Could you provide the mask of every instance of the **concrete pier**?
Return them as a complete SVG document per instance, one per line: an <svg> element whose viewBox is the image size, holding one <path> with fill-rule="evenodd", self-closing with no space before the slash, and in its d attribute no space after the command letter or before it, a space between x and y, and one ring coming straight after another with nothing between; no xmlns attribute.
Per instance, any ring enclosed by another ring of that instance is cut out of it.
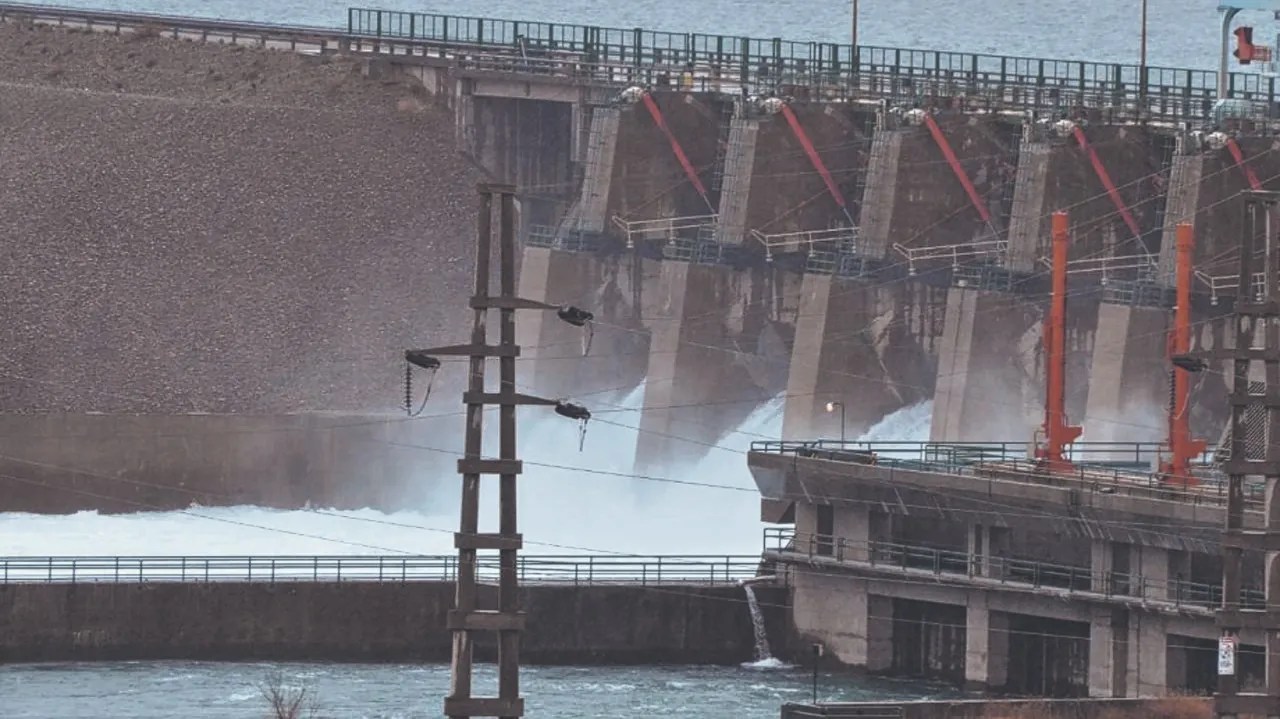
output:
<svg viewBox="0 0 1280 719"><path fill-rule="evenodd" d="M968 288L953 288L948 292L945 325L940 344L931 433L931 441L990 441L994 438L1009 438L1019 442L1029 439L1038 417L1043 417L1042 398L1037 391L1037 352L1042 332L1042 312L1035 306L1004 294Z"/></svg>
<svg viewBox="0 0 1280 719"><path fill-rule="evenodd" d="M571 326L549 312L524 312L517 324L517 340L522 348L522 383L535 394L548 397L606 397L638 385L644 378L648 368L649 332L642 319L644 287L652 289L659 265L635 255L602 256L528 245L523 249L518 291L520 297L533 298L559 306L570 305L589 309L597 317L588 330Z"/></svg>
<svg viewBox="0 0 1280 719"><path fill-rule="evenodd" d="M1082 422L1085 429L1081 441L1098 442L1145 442L1158 441L1166 435L1166 410L1169 400L1169 374L1172 369L1165 358L1168 312L1163 309L1103 302L1098 305L1097 326L1088 379L1088 399Z"/></svg>
<svg viewBox="0 0 1280 719"><path fill-rule="evenodd" d="M789 339L778 336L776 297L790 294L774 282L790 279L763 270L744 274L723 266L668 261L662 263L656 290L647 304L651 338L644 402L636 451L636 470L646 473L696 462L757 407L783 391L786 385Z"/></svg>
<svg viewBox="0 0 1280 719"><path fill-rule="evenodd" d="M930 299L936 289L911 285L881 286L872 282L808 273L803 279L788 381L783 436L792 439L840 435L841 414L825 411L827 402L843 403L847 437L856 438L889 413L930 397L934 371L929 349L930 339L918 330L934 324L921 316L937 312Z"/></svg>

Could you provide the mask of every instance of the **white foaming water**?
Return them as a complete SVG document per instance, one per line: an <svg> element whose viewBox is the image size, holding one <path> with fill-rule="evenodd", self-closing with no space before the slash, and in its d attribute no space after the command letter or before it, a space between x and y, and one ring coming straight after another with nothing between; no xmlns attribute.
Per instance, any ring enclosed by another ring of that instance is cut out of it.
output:
<svg viewBox="0 0 1280 719"><path fill-rule="evenodd" d="M749 610L753 625L754 636L755 662L763 662L773 658L768 640L767 633L762 612L754 589L750 583L744 583L743 587L746 595Z"/></svg>
<svg viewBox="0 0 1280 719"><path fill-rule="evenodd" d="M900 442L929 442L933 404L931 399L898 410L885 417L870 428L859 439L860 441L877 442L891 441Z"/></svg>
<svg viewBox="0 0 1280 719"><path fill-rule="evenodd" d="M609 552L640 554L756 554L760 547L759 500L743 454L753 440L781 438L782 397L764 403L740 427L692 468L665 472L671 482L637 479L631 473L638 430L638 419L644 391L642 384L619 398L616 412L599 414L618 423L589 422L584 449L579 453L577 426L562 417L544 417L521 425L520 449L526 466L520 480L520 525L527 553L566 554ZM84 512L68 516L0 514L0 553L12 556L88 555L111 556L398 554L452 554L457 517L457 482L450 476L440 483L447 488L422 510L385 513L374 510L276 510L254 507L192 508L186 511L112 515ZM872 428L861 439L927 441L931 404L926 402L894 412ZM497 482L485 481L481 531L496 531ZM637 492L654 487L664 488L657 501L637 502Z"/></svg>

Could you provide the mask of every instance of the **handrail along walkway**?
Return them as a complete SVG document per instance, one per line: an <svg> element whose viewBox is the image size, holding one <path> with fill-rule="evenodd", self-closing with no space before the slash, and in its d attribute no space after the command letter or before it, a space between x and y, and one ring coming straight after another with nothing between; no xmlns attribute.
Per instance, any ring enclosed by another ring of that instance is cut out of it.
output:
<svg viewBox="0 0 1280 719"><path fill-rule="evenodd" d="M337 556L128 556L0 557L0 584L41 583L261 582L308 581L344 582L357 581L396 582L419 581L454 581L457 571L457 555ZM757 576L761 557L749 555L663 555L641 556L599 555L523 555L518 559L521 583L588 585L597 584L687 584L716 585L731 584ZM497 580L498 558L488 557L479 560L478 573L482 581Z"/></svg>
<svg viewBox="0 0 1280 719"><path fill-rule="evenodd" d="M26 3L0 3L0 19L30 18L45 22L125 29L153 27L173 36L255 38L262 44L281 43L293 50L305 45L326 53L337 50L436 57L466 68L507 72L564 75L586 84L620 85L640 83L673 89L755 94L774 92L815 94L822 99L965 97L968 106L977 108L1058 111L1081 107L1110 108L1123 118L1172 122L1209 119L1217 93L1216 71L1206 69L1149 67L1124 64L885 47L847 45L693 33L684 33L356 8L349 8L346 27L319 27L45 6ZM1239 71L1230 75L1229 97L1254 103L1267 118L1280 117L1276 79Z"/></svg>
<svg viewBox="0 0 1280 719"><path fill-rule="evenodd" d="M1012 587L1060 589L1072 593L1134 598L1212 610L1222 605L1221 583L1195 582L1179 578L1155 579L1136 572L1109 571L1096 576L1091 567L1048 562L1014 556L977 557L963 550L885 541L857 541L833 535L798 532L790 528L766 528L764 532L764 556L769 559L792 560L798 556L809 559L826 558L835 562L900 572L925 571L943 577L981 579ZM1245 607L1261 607L1265 602L1261 588L1249 588L1242 594Z"/></svg>

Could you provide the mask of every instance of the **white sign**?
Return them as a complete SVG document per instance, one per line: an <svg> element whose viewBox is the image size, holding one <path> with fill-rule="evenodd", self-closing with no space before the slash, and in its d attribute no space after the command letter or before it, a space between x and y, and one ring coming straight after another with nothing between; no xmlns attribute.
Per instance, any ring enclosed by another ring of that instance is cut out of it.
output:
<svg viewBox="0 0 1280 719"><path fill-rule="evenodd" d="M1232 636L1224 636L1219 639L1218 656L1218 674L1222 676L1230 676L1235 674L1236 638Z"/></svg>

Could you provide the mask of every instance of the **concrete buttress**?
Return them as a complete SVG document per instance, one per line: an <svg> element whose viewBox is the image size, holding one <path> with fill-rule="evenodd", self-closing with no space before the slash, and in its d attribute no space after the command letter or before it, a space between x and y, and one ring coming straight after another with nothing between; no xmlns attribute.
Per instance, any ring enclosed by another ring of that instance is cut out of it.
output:
<svg viewBox="0 0 1280 719"><path fill-rule="evenodd" d="M779 336L778 324L770 319L774 285L764 270L741 273L725 266L663 261L654 288L646 292L645 319L652 333L635 467L639 473L662 471L696 462L755 409L785 388L790 338Z"/></svg>
<svg viewBox="0 0 1280 719"><path fill-rule="evenodd" d="M1164 437L1165 408L1168 402L1168 371L1165 360L1167 313L1160 309L1103 302L1099 304L1086 407L1082 423L1084 430L1081 442L1142 442L1159 441Z"/></svg>
<svg viewBox="0 0 1280 719"><path fill-rule="evenodd" d="M912 303L916 293L928 293L924 286L882 285L812 273L804 275L788 379L783 432L784 439L839 438L841 414L825 412L825 403L836 400L845 404L846 437L854 439L890 412L927 398L934 368L926 350L927 339L914 331L921 323L913 322L911 314L917 310L928 312L927 301Z"/></svg>
<svg viewBox="0 0 1280 719"><path fill-rule="evenodd" d="M746 231L747 213L755 161L759 123L756 119L735 117L731 122L725 157L715 241L723 245L742 245Z"/></svg>
<svg viewBox="0 0 1280 719"><path fill-rule="evenodd" d="M1029 440L1036 424L1043 415L1037 372L1042 312L1037 306L1010 295L967 288L953 288L948 292L944 328L940 343L931 435L931 441L950 442L966 441Z"/></svg>
<svg viewBox="0 0 1280 719"><path fill-rule="evenodd" d="M649 336L640 319L640 299L646 273L656 274L656 264L633 255L604 256L530 246L523 248L518 291L520 297L560 306L573 305L592 312L597 317L591 329L589 352L583 357L587 333L562 321L552 312L523 311L517 323L517 340L521 347L525 390L546 397L570 397L612 391L622 393L642 382L647 368Z"/></svg>
<svg viewBox="0 0 1280 719"><path fill-rule="evenodd" d="M1014 272L1027 273L1035 271L1047 223L1048 216L1045 211L1045 204L1050 155L1050 144L1038 136L1035 126L1029 124L1024 127L1024 133L1020 145L1008 235L1008 251L1006 268Z"/></svg>
<svg viewBox="0 0 1280 719"><path fill-rule="evenodd" d="M866 183L861 206L859 250L868 257L883 258L889 250L892 224L898 183L899 161L905 130L880 127L874 131L867 168Z"/></svg>
<svg viewBox="0 0 1280 719"><path fill-rule="evenodd" d="M1196 222L1205 160L1203 153L1197 152L1186 154L1179 152L1173 159L1166 203L1159 259L1159 277L1162 284L1173 287L1175 264L1175 237L1177 225L1183 222Z"/></svg>
<svg viewBox="0 0 1280 719"><path fill-rule="evenodd" d="M597 107L592 110L585 156L582 189L578 210L577 229L586 232L599 233L604 231L608 221L607 209L612 183L621 116L620 110L615 107Z"/></svg>

